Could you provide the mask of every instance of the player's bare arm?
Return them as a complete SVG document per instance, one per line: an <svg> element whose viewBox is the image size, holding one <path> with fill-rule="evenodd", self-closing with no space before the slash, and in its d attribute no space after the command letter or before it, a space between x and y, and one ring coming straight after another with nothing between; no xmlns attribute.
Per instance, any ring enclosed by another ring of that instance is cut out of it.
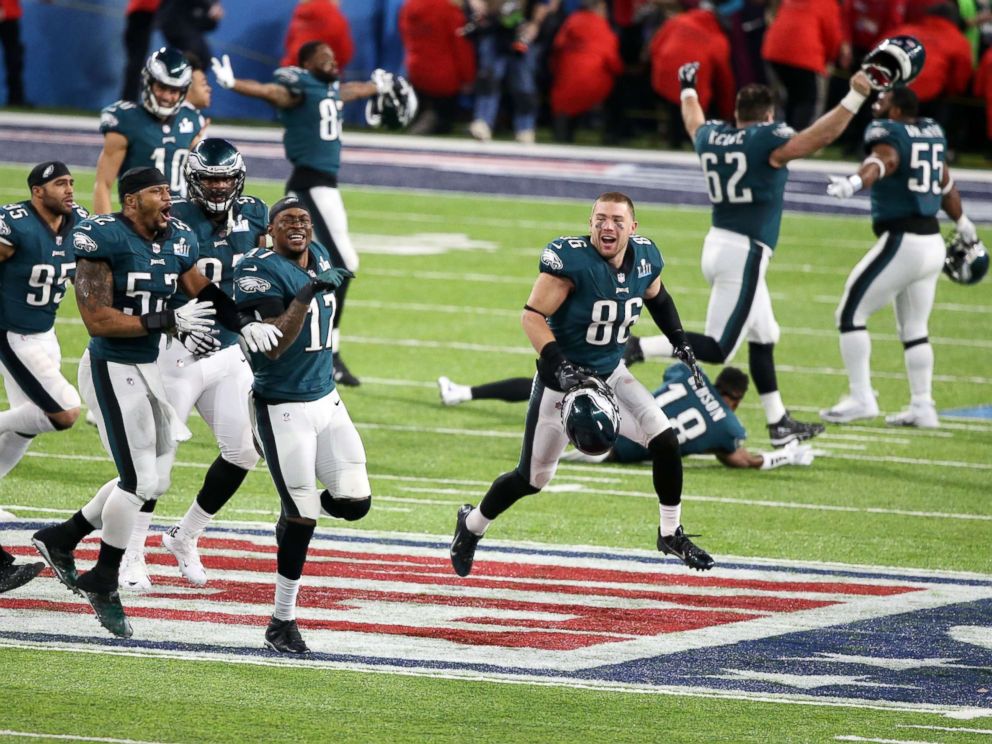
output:
<svg viewBox="0 0 992 744"><path fill-rule="evenodd" d="M113 275L110 265L105 262L76 257L75 295L80 314L86 328L91 337L136 337L144 336L149 333L142 324L139 316L127 315L113 307Z"/></svg>
<svg viewBox="0 0 992 744"><path fill-rule="evenodd" d="M560 308L575 287L570 280L542 273L535 282L521 317L521 325L538 354L549 343L556 340L548 325L546 319Z"/></svg>
<svg viewBox="0 0 992 744"><path fill-rule="evenodd" d="M360 99L370 98L378 93L377 86L372 82L368 81L360 82L356 81L343 84L340 88L339 95L339 99L343 102L347 102Z"/></svg>
<svg viewBox="0 0 992 744"><path fill-rule="evenodd" d="M725 466L731 468L748 469L746 468L760 469L764 461L762 455L751 454L743 446L731 452L718 452L714 453L719 462Z"/></svg>
<svg viewBox="0 0 992 744"><path fill-rule="evenodd" d="M273 105L280 108L292 108L300 103L301 98L293 95L285 86L275 83L265 83L248 79L236 79L231 89L236 93L264 100Z"/></svg>
<svg viewBox="0 0 992 744"><path fill-rule="evenodd" d="M111 194L114 182L119 173L128 149L128 139L118 132L106 132L104 139L104 146L98 158L97 164L93 198L93 214L108 214L112 212Z"/></svg>
<svg viewBox="0 0 992 744"><path fill-rule="evenodd" d="M270 359L277 359L294 343L300 332L308 315L309 306L298 299L294 299L283 313L275 317L263 318L262 321L276 327L282 335L278 342L266 355Z"/></svg>
<svg viewBox="0 0 992 744"><path fill-rule="evenodd" d="M700 103L696 87L696 80L700 66L700 62L690 62L681 66L678 71L678 77L681 89L681 113L684 126L691 140L694 141L696 132L705 121L705 114Z"/></svg>

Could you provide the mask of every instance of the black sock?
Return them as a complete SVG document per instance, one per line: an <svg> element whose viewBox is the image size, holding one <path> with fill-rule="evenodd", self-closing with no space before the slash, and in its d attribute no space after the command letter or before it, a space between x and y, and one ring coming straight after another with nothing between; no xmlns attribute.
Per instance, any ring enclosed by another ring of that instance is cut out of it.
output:
<svg viewBox="0 0 992 744"><path fill-rule="evenodd" d="M101 580L112 581L116 587L119 569L123 556L125 552L125 548L119 548L112 546L101 540L99 555L96 564L92 570Z"/></svg>
<svg viewBox="0 0 992 744"><path fill-rule="evenodd" d="M529 378L510 378L490 383L471 387L472 399L496 399L511 402L517 402L529 400L533 380Z"/></svg>
<svg viewBox="0 0 992 744"><path fill-rule="evenodd" d="M206 513L214 515L226 504L242 484L248 473L245 469L226 461L222 456L218 456L207 471L201 489L196 497L196 502Z"/></svg>
<svg viewBox="0 0 992 744"><path fill-rule="evenodd" d="M68 550L74 550L81 540L95 530L95 526L89 523L80 509L72 517L61 524L48 527L39 531L42 541L53 546Z"/></svg>
<svg viewBox="0 0 992 744"><path fill-rule="evenodd" d="M315 529L316 524L303 524L293 521L288 521L277 551L277 569L279 574L285 578L296 581L300 579L306 559L309 544Z"/></svg>
<svg viewBox="0 0 992 744"><path fill-rule="evenodd" d="M157 499L152 499L144 502L142 506L139 511L143 513L153 513L157 505Z"/></svg>
<svg viewBox="0 0 992 744"><path fill-rule="evenodd" d="M680 503L683 484L683 471L681 457L677 437L673 430L669 429L657 436L649 442L648 447L652 457L652 464L653 484L661 504L665 506L675 506Z"/></svg>
<svg viewBox="0 0 992 744"><path fill-rule="evenodd" d="M760 344L749 341L749 368L751 376L754 381L756 389L760 395L776 392L778 388L773 354L774 344Z"/></svg>
<svg viewBox="0 0 992 744"><path fill-rule="evenodd" d="M536 493L540 490L530 485L528 481L516 470L500 475L493 483L479 505L480 510L487 519L493 520L506 510L522 497Z"/></svg>
<svg viewBox="0 0 992 744"><path fill-rule="evenodd" d="M0 567L7 566L14 563L15 559L13 555L9 553L0 545Z"/></svg>

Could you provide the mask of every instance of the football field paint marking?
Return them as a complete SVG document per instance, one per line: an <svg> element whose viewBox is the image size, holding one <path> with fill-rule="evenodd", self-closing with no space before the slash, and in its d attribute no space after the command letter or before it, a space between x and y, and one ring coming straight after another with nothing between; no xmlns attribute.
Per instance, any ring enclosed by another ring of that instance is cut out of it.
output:
<svg viewBox="0 0 992 744"><path fill-rule="evenodd" d="M164 743L151 741L113 738L99 737L91 737L76 735L42 733L7 730L0 730L0 737L9 737L51 739L73 741L98 742L109 744L162 744Z"/></svg>
<svg viewBox="0 0 992 744"><path fill-rule="evenodd" d="M931 725L909 724L896 724L896 728L906 728L961 733L977 734L981 735L992 736L992 729L976 729L964 727L946 727Z"/></svg>
<svg viewBox="0 0 992 744"><path fill-rule="evenodd" d="M914 740L890 739L864 737L852 735L842 735L833 737L835 741L868 742L875 744L941 744L941 742Z"/></svg>

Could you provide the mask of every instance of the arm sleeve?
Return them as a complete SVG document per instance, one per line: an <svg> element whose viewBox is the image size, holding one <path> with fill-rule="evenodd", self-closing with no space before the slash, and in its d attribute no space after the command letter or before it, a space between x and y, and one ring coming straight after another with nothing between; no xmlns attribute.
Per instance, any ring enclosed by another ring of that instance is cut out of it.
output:
<svg viewBox="0 0 992 744"><path fill-rule="evenodd" d="M658 326L673 345L680 346L688 343L676 306L667 289L663 288L659 294L650 300L645 300L645 306Z"/></svg>

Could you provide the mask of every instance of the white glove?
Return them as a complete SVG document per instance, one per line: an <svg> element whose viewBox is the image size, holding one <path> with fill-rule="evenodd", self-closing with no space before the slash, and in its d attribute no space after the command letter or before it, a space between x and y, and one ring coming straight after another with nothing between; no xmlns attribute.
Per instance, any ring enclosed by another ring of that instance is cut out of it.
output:
<svg viewBox="0 0 992 744"><path fill-rule="evenodd" d="M219 60L216 56L211 58L211 64L215 77L217 83L224 89L230 89L234 87L236 79L235 78L229 56L225 53Z"/></svg>
<svg viewBox="0 0 992 744"><path fill-rule="evenodd" d="M263 353L268 352L275 348L283 334L276 326L268 323L254 321L242 327L240 333L250 351Z"/></svg>
<svg viewBox="0 0 992 744"><path fill-rule="evenodd" d="M970 245L978 242L977 228L967 216L963 215L956 222L957 231L964 242Z"/></svg>
<svg viewBox="0 0 992 744"><path fill-rule="evenodd" d="M392 90L394 81L392 73L377 67L372 73L371 81L376 87L377 95L383 95Z"/></svg>
<svg viewBox="0 0 992 744"><path fill-rule="evenodd" d="M861 189L862 185L862 181L859 176L854 175L849 177L833 176L829 176L830 183L827 187L826 191L828 195L841 199L846 199L852 197L855 192Z"/></svg>
<svg viewBox="0 0 992 744"><path fill-rule="evenodd" d="M784 449L789 455L789 464L799 466L807 466L811 465L814 459L814 452L811 445L803 444L793 441L788 444Z"/></svg>
<svg viewBox="0 0 992 744"><path fill-rule="evenodd" d="M187 350L197 358L207 357L218 351L221 347L220 341L213 333L193 332L181 332L177 334L180 341Z"/></svg>
<svg viewBox="0 0 992 744"><path fill-rule="evenodd" d="M175 328L178 333L188 333L192 332L209 333L214 328L216 311L212 302L193 299L174 311Z"/></svg>

